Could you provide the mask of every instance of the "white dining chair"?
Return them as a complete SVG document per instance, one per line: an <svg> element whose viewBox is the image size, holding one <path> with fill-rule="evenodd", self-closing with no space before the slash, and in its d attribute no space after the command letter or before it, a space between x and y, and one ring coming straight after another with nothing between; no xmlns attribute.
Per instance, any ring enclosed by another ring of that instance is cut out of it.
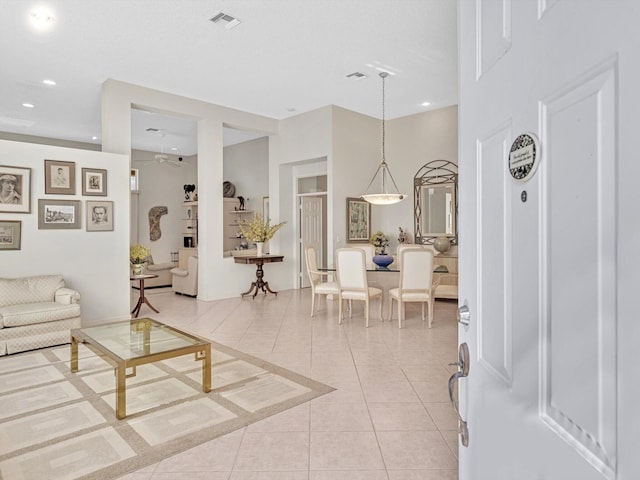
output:
<svg viewBox="0 0 640 480"><path fill-rule="evenodd" d="M428 327L432 327L434 300L434 294L437 284L433 280L433 270L434 256L432 250L419 247L401 249L400 256L400 278L398 288L389 289L389 319L392 319L393 304L394 300L398 302L398 325L401 329L405 313L405 303L412 302L418 302L422 304L422 320L425 321L425 304L428 304Z"/></svg>
<svg viewBox="0 0 640 480"><path fill-rule="evenodd" d="M373 258L375 255L375 247L371 244L367 243L357 244L351 243L353 244L347 244L347 248L358 248L364 251L365 255L365 265L369 266L373 265Z"/></svg>
<svg viewBox="0 0 640 480"><path fill-rule="evenodd" d="M339 291L339 322L341 325L343 318L343 304L344 300L353 301L353 300L365 302L364 310L366 323L367 328L369 325L369 314L370 300L373 298L379 298L379 317L381 321L383 320L382 313L382 290L378 288L368 286L365 262L365 252L360 248L341 248L336 251L337 272Z"/></svg>
<svg viewBox="0 0 640 480"><path fill-rule="evenodd" d="M313 317L315 312L315 301L317 295L325 295L325 297L332 294L339 295L339 290L338 283L333 281L322 281L323 277L327 277L334 274L333 272L324 272L318 271L317 262L317 255L314 247L307 246L305 249L305 256L307 271L311 286L311 317Z"/></svg>

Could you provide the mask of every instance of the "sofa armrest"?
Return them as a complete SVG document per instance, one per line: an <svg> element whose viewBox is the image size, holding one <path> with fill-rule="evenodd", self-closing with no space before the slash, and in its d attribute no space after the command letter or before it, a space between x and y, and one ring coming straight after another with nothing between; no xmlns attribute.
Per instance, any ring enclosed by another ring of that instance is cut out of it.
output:
<svg viewBox="0 0 640 480"><path fill-rule="evenodd" d="M63 304L76 304L80 302L80 294L75 290L68 288L64 287L56 290L55 295L55 302Z"/></svg>

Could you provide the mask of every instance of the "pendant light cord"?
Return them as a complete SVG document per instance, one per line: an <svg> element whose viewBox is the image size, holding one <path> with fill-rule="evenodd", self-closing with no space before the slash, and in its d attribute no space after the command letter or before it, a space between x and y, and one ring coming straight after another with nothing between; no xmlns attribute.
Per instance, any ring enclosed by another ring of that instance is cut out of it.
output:
<svg viewBox="0 0 640 480"><path fill-rule="evenodd" d="M367 187L365 194L366 196L368 192L379 173L381 176L382 190L381 195L395 195L399 197L397 201L404 199L406 195L399 194L399 190L386 162L385 141L386 136L385 123L385 80L388 75L388 72L380 72L379 75L382 79L382 123L381 121L382 139L381 143L382 149L382 160ZM387 191L387 174L397 193L395 194L389 194Z"/></svg>

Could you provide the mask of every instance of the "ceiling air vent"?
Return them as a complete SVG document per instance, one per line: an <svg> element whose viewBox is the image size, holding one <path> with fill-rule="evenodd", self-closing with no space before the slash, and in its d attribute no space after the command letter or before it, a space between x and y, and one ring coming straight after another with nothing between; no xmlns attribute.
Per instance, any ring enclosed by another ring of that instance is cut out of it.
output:
<svg viewBox="0 0 640 480"><path fill-rule="evenodd" d="M219 12L210 19L211 22L216 23L223 24L225 28L230 29L235 27L240 24L240 20L228 14L221 12Z"/></svg>
<svg viewBox="0 0 640 480"><path fill-rule="evenodd" d="M352 78L351 79L357 80L361 79L366 78L366 75L360 72L354 72L345 76L348 78Z"/></svg>
<svg viewBox="0 0 640 480"><path fill-rule="evenodd" d="M153 134L156 134L161 132L161 130L157 128L150 127L146 129L145 130L145 131Z"/></svg>

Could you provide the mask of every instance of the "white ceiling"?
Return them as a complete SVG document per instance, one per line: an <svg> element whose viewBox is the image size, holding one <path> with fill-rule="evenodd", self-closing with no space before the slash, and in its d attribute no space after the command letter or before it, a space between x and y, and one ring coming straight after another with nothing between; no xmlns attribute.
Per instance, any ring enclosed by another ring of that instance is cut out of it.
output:
<svg viewBox="0 0 640 480"><path fill-rule="evenodd" d="M3 0L0 18L0 43L2 50L0 81L0 131L100 144L100 86L108 77L274 118L281 119L332 104L375 117L381 117L381 81L378 75L380 68L392 73L386 81L386 119L390 119L457 104L456 1L450 0L52 0L48 1ZM133 148L186 155L195 153L195 123L134 110ZM47 5L54 19L48 32L36 31L30 25L30 12L35 5ZM242 21L232 30L208 20L221 11ZM368 76L356 81L345 76L358 70ZM225 130L225 143L236 142L230 135L244 132ZM146 128L160 128L165 136L145 133ZM44 78L56 80L57 86L43 85ZM35 105L33 109L21 106L25 102ZM432 104L427 107L420 105L427 100Z"/></svg>

